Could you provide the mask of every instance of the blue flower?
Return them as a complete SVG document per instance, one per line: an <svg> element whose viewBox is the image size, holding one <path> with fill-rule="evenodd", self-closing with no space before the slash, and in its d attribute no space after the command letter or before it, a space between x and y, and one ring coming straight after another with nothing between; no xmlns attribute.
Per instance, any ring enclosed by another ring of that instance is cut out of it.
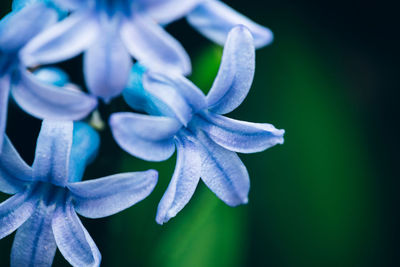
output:
<svg viewBox="0 0 400 267"><path fill-rule="evenodd" d="M193 0L185 1L189 8L188 8L183 12L177 8L183 2L179 0L161 1L149 1L144 0L148 6L155 8L149 8L150 15L161 23L166 24L178 19L182 16L185 15L189 23L202 34L218 44L223 45L225 44L228 34L233 27L237 25L245 25L251 32L254 39L255 47L258 48L268 45L273 41L273 35L270 30L252 21L228 6L219 0Z"/></svg>
<svg viewBox="0 0 400 267"><path fill-rule="evenodd" d="M232 30L227 39L219 72L207 97L187 79L182 76L167 76L145 70L139 67L134 70L131 86L124 93L125 99L134 109L148 112L150 115L131 113L116 113L111 116L110 121L114 137L119 145L130 154L146 160L161 161L170 157L177 149L177 162L171 182L158 207L156 221L161 224L175 216L190 200L200 179L223 201L231 206L247 203L250 183L246 168L235 152L250 153L262 151L277 144L282 144L284 131L277 129L270 124L251 123L231 119L221 115L231 112L240 105L249 92L254 74L255 62L254 42L251 33L243 26L237 26Z"/></svg>
<svg viewBox="0 0 400 267"><path fill-rule="evenodd" d="M0 159L0 191L14 195L0 205L0 238L7 236L17 229L11 253L11 266L51 266L57 247L68 262L74 266L99 266L101 258L100 253L91 237L78 218L77 213L87 218L99 218L111 215L121 211L140 201L150 194L157 181L157 172L153 170L133 173L124 173L102 178L81 182L85 166L94 159L99 145L99 136L91 127L83 123L59 122L45 120L38 138L35 159L32 167L28 166L20 157L6 136Z"/></svg>
<svg viewBox="0 0 400 267"><path fill-rule="evenodd" d="M273 39L270 31L239 14L219 1L191 0L80 0L52 0L58 4L73 11L72 15L35 38L24 51L24 60L29 65L54 63L65 60L84 52L84 71L86 83L91 93L102 98L107 102L112 98L119 95L126 86L132 64L131 55L143 65L151 69L187 74L191 73L191 66L190 59L183 47L156 22L165 24L187 15L189 22L205 35L219 43L224 43L228 32L234 26L238 24L245 24L252 30L255 37L257 46L265 45Z"/></svg>
<svg viewBox="0 0 400 267"><path fill-rule="evenodd" d="M18 8L0 21L0 152L2 144L6 123L8 103L10 92L19 106L27 112L36 117L45 118L79 119L87 115L96 105L96 99L85 95L81 92L73 90L68 90L46 83L42 82L35 78L33 74L27 70L25 66L20 59L20 50L36 35L44 29L57 21L57 13L54 9L47 7L43 2L36 2L25 7L18 6Z"/></svg>

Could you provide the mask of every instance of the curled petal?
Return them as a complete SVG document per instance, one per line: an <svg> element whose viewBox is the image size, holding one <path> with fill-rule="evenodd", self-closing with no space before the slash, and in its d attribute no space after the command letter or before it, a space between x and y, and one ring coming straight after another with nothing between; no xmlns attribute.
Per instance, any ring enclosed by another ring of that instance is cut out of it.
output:
<svg viewBox="0 0 400 267"><path fill-rule="evenodd" d="M19 11L15 11L11 13L5 18L0 21L0 47L2 51L15 51L21 48L36 35L43 30L57 21L57 13L53 9L46 7L46 3L33 3Z"/></svg>
<svg viewBox="0 0 400 267"><path fill-rule="evenodd" d="M31 42L21 51L21 56L22 60L26 65L31 66L45 64L49 64L62 61L73 57L79 54L90 46L97 37L99 33L99 27L95 16L90 13L78 13L70 16L33 38Z"/></svg>
<svg viewBox="0 0 400 267"><path fill-rule="evenodd" d="M73 266L99 266L101 261L101 255L97 247L87 231L82 224L74 210L70 201L67 201L67 203L59 204L54 214L52 222L52 228L57 245L65 259Z"/></svg>
<svg viewBox="0 0 400 267"><path fill-rule="evenodd" d="M0 77L0 153L1 155L1 150L5 134L6 124L7 120L8 104L10 88L10 75L6 75L2 77Z"/></svg>
<svg viewBox="0 0 400 267"><path fill-rule="evenodd" d="M39 81L33 74L21 69L20 74L20 81L13 88L11 92L13 97L19 106L31 115L42 119L75 120L81 119L85 117L96 107L97 103L96 99L83 93L83 92L70 88L64 87L59 87Z"/></svg>
<svg viewBox="0 0 400 267"><path fill-rule="evenodd" d="M92 127L87 124L83 122L74 122L73 137L69 166L69 173L68 182L76 182L81 181L84 172L87 165L91 163L95 158L97 154L100 143L100 139L99 135Z"/></svg>
<svg viewBox="0 0 400 267"><path fill-rule="evenodd" d="M253 43L253 39L250 32L243 26L236 26L229 34L224 50L221 65L217 76L210 91L207 96L208 105L210 110L216 113L223 114L229 113L240 105L248 94L253 80L255 68L255 52Z"/></svg>
<svg viewBox="0 0 400 267"><path fill-rule="evenodd" d="M9 194L14 194L22 191L28 185L27 181L28 182L32 180L32 169L26 164L12 145L9 139L5 136L4 142L0 156L0 191Z"/></svg>
<svg viewBox="0 0 400 267"><path fill-rule="evenodd" d="M88 87L92 94L103 98L107 102L112 98L119 95L123 90L126 87L132 65L132 61L130 56L123 44L118 36L113 36L116 34L109 34L92 45L85 53L84 58L84 71Z"/></svg>
<svg viewBox="0 0 400 267"><path fill-rule="evenodd" d="M130 113L114 113L110 119L110 123L113 135L117 143L127 152L137 157L150 161L162 161L167 159L175 152L174 136L182 126L177 120L167 117L161 117Z"/></svg>
<svg viewBox="0 0 400 267"><path fill-rule="evenodd" d="M147 92L148 92L161 103L160 108L163 105L167 106L180 121L185 125L187 125L191 119L194 113L205 108L207 104L204 95L200 89L196 87L193 83L181 75L172 75L174 74L165 75L155 72L148 72L143 75L143 85ZM164 115L169 115L167 111ZM162 107L161 112L162 114Z"/></svg>
<svg viewBox="0 0 400 267"><path fill-rule="evenodd" d="M231 206L236 206L242 204L246 204L248 201L248 194L250 186L249 176L245 166L239 158L236 153L230 151L223 148L216 144L201 132L199 132L198 135L200 151L202 160L201 177L205 184L222 200L227 204Z"/></svg>
<svg viewBox="0 0 400 267"><path fill-rule="evenodd" d="M223 45L227 38L229 32L235 25L245 25L251 32L254 38L254 43L257 48L259 48L269 44L273 41L273 34L269 29L257 24L220 1L211 0L213 1L205 1L197 6L187 17L189 23L204 35L218 44Z"/></svg>
<svg viewBox="0 0 400 267"><path fill-rule="evenodd" d="M11 255L11 267L28 266L51 266L57 247L53 234L51 226L52 216L54 209L53 207L48 207L42 202L36 209L35 213L18 229L13 243Z"/></svg>
<svg viewBox="0 0 400 267"><path fill-rule="evenodd" d="M100 218L112 215L121 211L133 205L147 197L152 191L156 185L158 176L157 172L153 170L142 172L126 173L114 175L108 177L70 184L68 186L72 194L75 210L84 217L93 218Z"/></svg>
<svg viewBox="0 0 400 267"><path fill-rule="evenodd" d="M140 0L140 4L144 12L154 18L158 23L163 24L169 23L183 17L192 10L200 3L205 0L187 0L183 1L179 0Z"/></svg>
<svg viewBox="0 0 400 267"><path fill-rule="evenodd" d="M121 37L130 54L142 64L151 69L187 74L191 73L191 66L190 59L186 52L179 42L177 41L160 26L150 19L139 16L135 16L132 20L125 20L121 27Z"/></svg>
<svg viewBox="0 0 400 267"><path fill-rule="evenodd" d="M157 108L153 107L153 101L152 97L149 92L146 91L143 87L143 81L142 83L144 73L147 71L145 67L138 63L133 66L131 70L127 87L124 89L123 94L124 99L130 107L138 111L144 111L148 113L153 115L157 115Z"/></svg>
<svg viewBox="0 0 400 267"><path fill-rule="evenodd" d="M33 165L33 175L36 180L41 181L50 182L56 185L63 186L66 184L68 177L68 172L73 133L73 122L52 121L46 120L43 121L41 130L37 141L35 157Z"/></svg>
<svg viewBox="0 0 400 267"><path fill-rule="evenodd" d="M10 234L23 224L33 213L35 210L36 204L38 200L36 196L32 194L32 190L27 190L24 192L18 193L0 204L0 239L1 239Z"/></svg>
<svg viewBox="0 0 400 267"><path fill-rule="evenodd" d="M201 159L195 143L191 139L193 138L186 135L180 135L176 142L177 146L177 161L174 173L169 185L158 206L156 219L157 223L161 224L165 223L177 215L178 212L184 208L184 207L189 201L194 193L200 179Z"/></svg>
<svg viewBox="0 0 400 267"><path fill-rule="evenodd" d="M262 151L271 147L277 144L283 144L283 138L284 130L278 130L273 125L265 123L253 123L235 120L219 115L215 115L211 113L196 116L196 121L201 128L208 136L212 140L219 145L229 150L242 153L253 153Z"/></svg>

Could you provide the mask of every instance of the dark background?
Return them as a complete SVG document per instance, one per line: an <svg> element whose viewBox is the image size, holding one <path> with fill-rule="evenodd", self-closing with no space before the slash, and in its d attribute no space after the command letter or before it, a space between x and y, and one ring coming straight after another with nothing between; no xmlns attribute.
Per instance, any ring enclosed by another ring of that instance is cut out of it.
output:
<svg viewBox="0 0 400 267"><path fill-rule="evenodd" d="M166 188L173 170L175 158L162 163L146 163L133 158L119 149L112 139L108 130L102 132L102 147L97 161L89 167L85 177L94 178L121 171L133 171L154 168L160 171L160 181L152 195L141 203L115 216L98 220L82 219L103 254L103 266L364 266L400 266L398 234L399 225L398 134L399 66L398 9L389 1L380 1L373 4L363 1L321 1L287 0L275 1L224 1L249 17L273 30L275 37L274 44L257 51L257 68L254 85L246 101L230 117L257 122L268 122L286 130L285 144L258 154L241 156L250 173L252 185L249 204L238 208L227 207L202 184L198 189L190 204L174 219L164 226L158 226L154 220L157 204ZM166 28L184 44L193 59L194 72L191 79L206 92L216 74L222 49L200 36L182 20ZM31 162L40 122L31 118L11 104L7 132L26 159ZM82 83L80 57L61 65L77 83ZM7 265L13 236L0 240L0 265ZM123 109L121 100L116 98L109 107L100 107L105 121L110 113ZM10 1L2 0L0 4L2 17L9 9ZM68 266L58 253L53 266Z"/></svg>

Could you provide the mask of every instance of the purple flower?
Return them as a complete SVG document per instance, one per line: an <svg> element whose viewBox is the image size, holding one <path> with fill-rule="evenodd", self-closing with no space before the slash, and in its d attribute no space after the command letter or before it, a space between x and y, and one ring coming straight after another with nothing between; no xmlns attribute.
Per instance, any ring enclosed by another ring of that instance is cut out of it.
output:
<svg viewBox="0 0 400 267"><path fill-rule="evenodd" d="M237 26L230 32L225 46L220 70L207 97L193 84L181 75L167 76L150 71L146 72L139 68L134 72L132 85L124 93L125 99L135 109L145 111L152 115L130 113L117 113L112 115L110 122L114 137L119 145L130 154L146 160L155 161L167 160L177 149L177 163L171 182L159 205L156 220L160 225L175 216L190 200L200 179L223 201L231 206L247 203L250 183L246 168L235 152L250 153L262 151L274 145L283 143L284 130L278 130L270 124L251 123L231 119L221 115L231 112L239 106L248 94L254 75L255 57L254 41L250 32L245 26Z"/></svg>
<svg viewBox="0 0 400 267"><path fill-rule="evenodd" d="M157 172L153 170L133 173L124 173L102 178L80 182L87 164L91 162L95 156L99 145L99 135L90 127L83 123L44 121L37 143L35 159L32 167L28 166L20 157L6 136L0 159L0 191L14 195L0 204L0 238L7 236L18 228L11 251L11 266L51 266L57 247L68 262L74 266L99 266L101 259L100 253L93 240L78 218L77 213L87 218L99 218L111 215L121 211L142 200L150 194L157 182Z"/></svg>
<svg viewBox="0 0 400 267"><path fill-rule="evenodd" d="M6 123L8 103L10 92L17 103L20 107L33 116L40 118L79 119L86 116L97 104L95 99L75 90L69 90L39 81L32 73L28 71L20 59L20 51L33 37L46 28L57 21L58 16L56 11L45 4L41 2L36 2L16 11L14 11L0 21L0 152L1 150Z"/></svg>

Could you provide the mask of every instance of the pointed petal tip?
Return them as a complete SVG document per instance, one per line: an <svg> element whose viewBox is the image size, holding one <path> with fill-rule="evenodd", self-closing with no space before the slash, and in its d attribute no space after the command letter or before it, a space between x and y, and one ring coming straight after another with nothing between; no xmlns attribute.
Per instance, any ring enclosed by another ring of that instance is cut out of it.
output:
<svg viewBox="0 0 400 267"><path fill-rule="evenodd" d="M274 33L268 28L263 27L263 28L259 33L259 34L258 38L255 38L254 42L256 50L257 49L262 48L269 45L273 43L274 39Z"/></svg>

